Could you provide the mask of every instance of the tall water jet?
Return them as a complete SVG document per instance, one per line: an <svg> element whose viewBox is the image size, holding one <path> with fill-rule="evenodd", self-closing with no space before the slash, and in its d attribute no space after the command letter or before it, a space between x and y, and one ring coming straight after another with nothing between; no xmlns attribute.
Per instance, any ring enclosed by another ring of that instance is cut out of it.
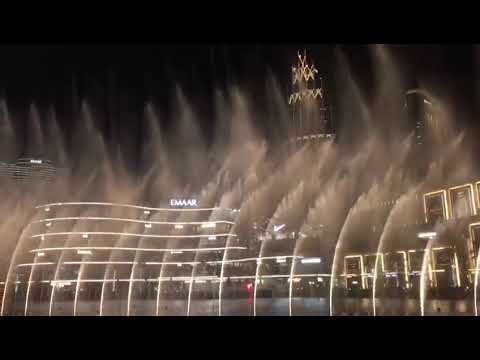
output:
<svg viewBox="0 0 480 360"><path fill-rule="evenodd" d="M3 162L10 162L14 160L18 157L19 147L17 135L7 104L6 99L0 97L0 128L1 148L2 155L1 160Z"/></svg>

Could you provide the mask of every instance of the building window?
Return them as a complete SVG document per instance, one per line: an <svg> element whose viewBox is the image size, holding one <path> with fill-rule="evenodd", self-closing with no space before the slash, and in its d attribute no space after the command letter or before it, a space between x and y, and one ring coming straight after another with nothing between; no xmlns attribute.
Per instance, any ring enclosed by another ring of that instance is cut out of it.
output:
<svg viewBox="0 0 480 360"><path fill-rule="evenodd" d="M424 195L425 215L425 219L427 223L435 223L439 221L444 221L448 219L445 191L442 190L437 192L426 194Z"/></svg>
<svg viewBox="0 0 480 360"><path fill-rule="evenodd" d="M473 216L476 212L473 195L473 187L470 185L463 186L450 189L449 192L451 211L451 218L462 218L466 217Z"/></svg>

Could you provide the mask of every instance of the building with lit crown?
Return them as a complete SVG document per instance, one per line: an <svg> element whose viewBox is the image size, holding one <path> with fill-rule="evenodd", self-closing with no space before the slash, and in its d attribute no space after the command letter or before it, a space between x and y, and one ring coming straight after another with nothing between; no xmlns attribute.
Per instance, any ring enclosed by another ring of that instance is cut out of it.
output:
<svg viewBox="0 0 480 360"><path fill-rule="evenodd" d="M318 76L318 71L312 62L311 66L307 62L306 52L303 54L297 53L297 64L292 67L292 77L291 92L289 96L288 101L292 114L292 119L288 131L289 141L295 145L319 141L335 139L335 132L331 106L327 105L325 90L322 81L322 77Z"/></svg>

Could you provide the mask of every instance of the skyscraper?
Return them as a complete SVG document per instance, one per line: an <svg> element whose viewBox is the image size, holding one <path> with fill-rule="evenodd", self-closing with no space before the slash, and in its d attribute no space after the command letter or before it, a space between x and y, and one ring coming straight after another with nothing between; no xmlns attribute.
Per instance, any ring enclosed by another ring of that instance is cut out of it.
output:
<svg viewBox="0 0 480 360"><path fill-rule="evenodd" d="M313 64L308 66L306 55L306 51L304 54L297 53L298 60L296 65L292 67L292 90L289 96L288 102L292 112L292 120L288 130L289 141L298 144L317 140L334 139L335 137L331 107L326 104L325 94L322 82L322 78L318 76L318 71Z"/></svg>
<svg viewBox="0 0 480 360"><path fill-rule="evenodd" d="M413 134L413 146L408 163L412 165L413 175L420 179L425 176L431 163L434 159L436 151L436 145L441 144L443 135L436 116L435 115L435 104L429 95L423 90L416 88L407 91L405 94L405 120L404 127L409 134Z"/></svg>
<svg viewBox="0 0 480 360"><path fill-rule="evenodd" d="M411 89L406 92L405 99L405 105L407 116L407 125L410 131L413 129L415 138L415 144L419 146L426 147L425 144L430 144L439 135L439 128L437 120L434 115L434 106L433 102L426 92L420 89Z"/></svg>

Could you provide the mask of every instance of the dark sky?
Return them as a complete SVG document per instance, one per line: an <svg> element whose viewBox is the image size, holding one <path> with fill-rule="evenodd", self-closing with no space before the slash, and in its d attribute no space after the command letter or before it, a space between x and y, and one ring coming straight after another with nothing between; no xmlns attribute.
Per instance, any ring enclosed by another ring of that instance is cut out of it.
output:
<svg viewBox="0 0 480 360"><path fill-rule="evenodd" d="M240 85L255 100L260 109L265 101L265 84L267 68L277 77L286 97L290 79L290 67L298 49L307 49L320 72L326 79L327 90L335 80L334 45L286 44L257 44L219 45L198 43L177 45L117 44L73 45L48 44L28 45L0 45L0 89L5 92L10 108L23 115L28 111L28 104L35 101L40 107L55 103L63 127L68 128L71 122L72 102L72 79L74 74L79 97L87 97L95 109L100 122L111 116L118 122L128 122L133 129L135 122L140 119L145 101L152 100L167 112L172 101L174 84L178 83L203 119L208 134L212 109L212 91L214 87L226 88L233 83ZM460 118L471 119L475 108L475 63L473 46L464 45L390 45L392 57L402 70L402 76L414 85L417 78L430 85L434 92L451 99ZM337 45L344 52L353 71L354 76L367 98L375 91L372 76L372 58L366 45Z"/></svg>
<svg viewBox="0 0 480 360"><path fill-rule="evenodd" d="M172 86L172 79L180 82L187 92L199 95L205 87L210 88L214 78L220 85L227 80L236 81L255 90L264 80L266 67L270 67L282 81L288 81L290 74L289 67L297 49L308 48L320 71L328 77L333 77L332 56L334 46L301 44L218 45L198 43L177 45L149 45L145 44L131 45L108 44L84 45L0 45L0 87L6 89L8 96L17 99L44 101L56 99L65 93L65 89L70 87L71 74L75 72L85 89L106 86L108 69L117 73L117 87L141 97L152 95L161 96ZM471 46L459 45L390 45L394 57L410 75L424 77L430 81L455 87L460 86L464 88L468 79L473 80L473 50ZM340 45L348 56L356 76L368 92L371 78L369 50L363 45Z"/></svg>
<svg viewBox="0 0 480 360"><path fill-rule="evenodd" d="M315 58L319 68L323 68L330 60L333 46L327 45L293 44L226 45L200 44L184 44L176 46L170 44L162 45L135 44L131 45L106 44L84 45L41 45L0 45L0 72L2 82L16 92L22 90L26 96L38 96L47 88L58 87L59 83L67 78L72 71L82 73L100 81L104 72L111 68L122 73L125 79L137 79L138 86L149 72L164 76L173 75L181 81L202 80L202 78L196 79L189 71L196 71L197 75L214 75L220 78L225 76L225 66L230 68L231 76L244 80L261 76L265 66L271 66L274 70L279 72L290 64L290 57L295 55L296 50L306 47ZM391 45L390 47L401 62L409 62L415 67L414 71L428 75L451 77L471 75L473 59L471 46L459 45ZM359 72L369 72L368 51L364 45L340 45L350 56Z"/></svg>

